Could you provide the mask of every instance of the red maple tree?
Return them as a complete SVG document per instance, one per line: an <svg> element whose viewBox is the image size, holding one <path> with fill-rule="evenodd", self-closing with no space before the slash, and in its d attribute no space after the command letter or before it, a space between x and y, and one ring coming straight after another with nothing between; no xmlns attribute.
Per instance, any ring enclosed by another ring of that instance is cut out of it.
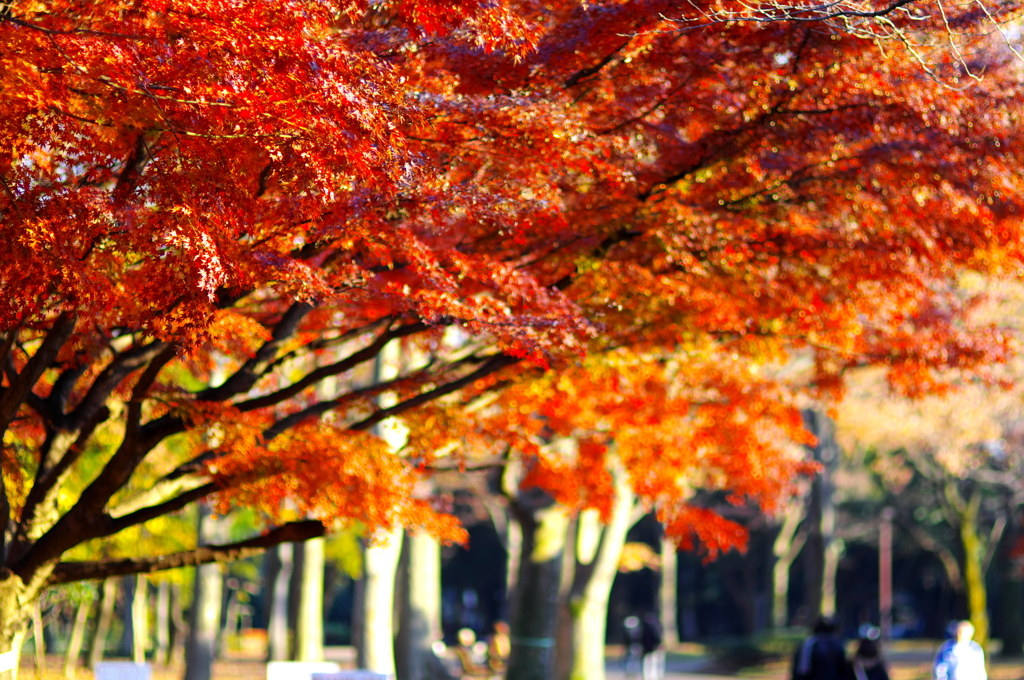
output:
<svg viewBox="0 0 1024 680"><path fill-rule="evenodd" d="M40 589L51 583L215 560L324 531L321 521L430 522L449 538L458 530L408 493L418 472L364 434L372 425L460 389L521 360L552 365L591 349L712 346L738 355L779 358L794 348L813 348L823 385L852 363L884 361L909 392L928 382L936 365L971 368L1004 356L998 332L968 333L958 322L962 301L943 292L956 267L1015 270L1020 259L1016 166L1018 93L1012 60L985 38L964 50L971 26L1000 19L962 7L956 17L918 16L919 8L838 6L829 18L808 9L710 3L683 17L668 3L401 2L115 3L81 1L6 5L0 10L3 110L0 120L0 243L3 470L0 521L5 527L0 585L0 614L0 651L12 648ZM60 563L65 551L215 494L225 502L258 496L272 523L286 495L318 521L288 524L242 544L104 563ZM364 369L389 342L404 338L422 355L397 380L379 383ZM375 405L383 391L398 395L390 408Z"/></svg>

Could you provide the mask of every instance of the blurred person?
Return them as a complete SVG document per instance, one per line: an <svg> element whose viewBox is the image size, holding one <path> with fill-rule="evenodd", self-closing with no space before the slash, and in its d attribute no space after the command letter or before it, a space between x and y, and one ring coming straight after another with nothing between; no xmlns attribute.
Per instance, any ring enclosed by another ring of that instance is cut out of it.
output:
<svg viewBox="0 0 1024 680"><path fill-rule="evenodd" d="M848 680L850 671L843 645L836 635L836 624L830 617L821 616L815 622L810 636L798 647L793 662L791 680Z"/></svg>
<svg viewBox="0 0 1024 680"><path fill-rule="evenodd" d="M643 680L661 680L664 674L665 662L665 652L661 649L662 637L662 629L656 613L649 612L643 616L641 634L642 656L642 674Z"/></svg>
<svg viewBox="0 0 1024 680"><path fill-rule="evenodd" d="M934 660L932 676L934 680L987 680L984 652L980 645L972 639L975 631L974 625L967 620L956 623L953 629L953 639L946 641L940 648Z"/></svg>
<svg viewBox="0 0 1024 680"><path fill-rule="evenodd" d="M510 629L509 624L500 620L494 623L494 631L488 642L488 664L493 671L500 672L504 672L511 648L510 637Z"/></svg>
<svg viewBox="0 0 1024 680"><path fill-rule="evenodd" d="M879 646L875 639L863 635L858 643L858 647L851 662L853 680L890 680L880 653Z"/></svg>
<svg viewBox="0 0 1024 680"><path fill-rule="evenodd" d="M623 657L623 667L627 678L632 678L637 671L641 670L642 646L641 640L642 634L641 622L640 617L633 615L629 615L623 621L623 625L626 642L625 653Z"/></svg>

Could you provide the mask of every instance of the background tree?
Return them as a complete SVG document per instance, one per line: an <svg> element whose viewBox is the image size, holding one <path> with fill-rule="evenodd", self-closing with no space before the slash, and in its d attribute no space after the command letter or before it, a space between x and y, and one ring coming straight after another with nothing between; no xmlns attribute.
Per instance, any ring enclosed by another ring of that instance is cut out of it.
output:
<svg viewBox="0 0 1024 680"><path fill-rule="evenodd" d="M950 393L913 402L895 397L879 399L877 376L863 376L841 409L841 423L851 444L873 452L872 467L902 520L925 549L936 550L946 566L951 584L962 580L967 612L975 626L978 640L988 640L989 619L986 575L1018 507L1024 500L1024 490L1020 483L1022 459L1022 419L1019 388L1009 388L1020 370L1016 362L1004 366L995 384L964 380ZM1011 311L1020 292L995 283L996 302L977 313L1002 315ZM1015 323L1016 315L1010 314L1003 322ZM969 279L967 283L978 286L978 279Z"/></svg>

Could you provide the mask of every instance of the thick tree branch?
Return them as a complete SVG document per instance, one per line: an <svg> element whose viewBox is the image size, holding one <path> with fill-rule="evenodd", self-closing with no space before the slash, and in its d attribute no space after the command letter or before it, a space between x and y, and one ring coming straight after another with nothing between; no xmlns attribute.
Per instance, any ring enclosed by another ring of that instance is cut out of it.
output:
<svg viewBox="0 0 1024 680"><path fill-rule="evenodd" d="M130 513L117 517L107 517L108 525L98 537L103 537L111 535L130 527L181 509L193 502L205 498L218 489L215 483L210 482L184 492L177 496L152 506L145 507Z"/></svg>
<svg viewBox="0 0 1024 680"><path fill-rule="evenodd" d="M233 561L257 554L268 548L287 542L300 542L326 535L326 529L320 521L307 520L287 524L272 530L263 536L231 544L204 546L188 551L158 556L118 560L82 562L64 562L57 564L48 580L48 586L70 582L143 573L149 573L186 566L194 566L208 563Z"/></svg>
<svg viewBox="0 0 1024 680"><path fill-rule="evenodd" d="M0 465L0 563L5 562L7 557L7 545L6 543L7 531L11 516L11 506L6 491L5 473Z"/></svg>
<svg viewBox="0 0 1024 680"><path fill-rule="evenodd" d="M487 361L476 370L461 378L440 386L399 403L391 407L379 410L370 416L350 426L350 430L365 430L390 417L396 416L406 411L456 391L480 379L511 365L518 363L521 359L507 355L496 355Z"/></svg>
<svg viewBox="0 0 1024 680"><path fill-rule="evenodd" d="M964 585L961 571L956 557L949 548L936 540L917 524L913 522L900 522L901 527L908 532L923 549L933 553L942 563L951 587L957 592L963 592Z"/></svg>
<svg viewBox="0 0 1024 680"><path fill-rule="evenodd" d="M60 481L64 475L79 458L84 451L86 444L99 424L109 417L109 409L105 406L98 411L94 413L92 418L78 433L75 440L55 464L47 465L45 457L41 463L35 480L26 498L21 514L20 525L23 529L31 524L35 519L37 507Z"/></svg>
<svg viewBox="0 0 1024 680"><path fill-rule="evenodd" d="M280 403L298 394L304 390L329 377L342 373L376 357L379 353L391 340L414 334L426 329L428 325L418 322L395 329L387 329L371 342L368 346L333 364L317 368L291 385L270 394L238 403L237 407L244 412L275 405Z"/></svg>
<svg viewBox="0 0 1024 680"><path fill-rule="evenodd" d="M0 346L0 366L4 366L17 337L17 333L16 329L11 329L5 334L3 343ZM2 390L0 393L1 394L7 390Z"/></svg>
<svg viewBox="0 0 1024 680"><path fill-rule="evenodd" d="M5 431L30 393L33 387L46 369L50 367L57 354L74 329L76 320L71 313L63 313L57 318L38 349L29 360L20 374L12 377L10 387L0 396L0 434Z"/></svg>
<svg viewBox="0 0 1024 680"><path fill-rule="evenodd" d="M28 578L40 567L59 558L64 552L79 543L102 535L107 527L107 517L102 511L113 495L126 484L138 466L157 442L144 439L141 423L143 399L162 368L174 357L174 349L164 342L164 348L151 362L137 382L127 406L124 435L120 446L98 475L83 492L74 506L51 527L12 565L12 569L23 578Z"/></svg>
<svg viewBox="0 0 1024 680"><path fill-rule="evenodd" d="M982 572L987 573L996 553L1004 532L1008 524L1008 520L1007 513L1003 512L998 515L989 533L985 553L982 559Z"/></svg>
<svg viewBox="0 0 1024 680"><path fill-rule="evenodd" d="M627 40L596 64L590 67L579 70L567 79L564 84L564 88L568 89L578 84L581 80L597 73L610 63L615 56L620 52L629 44L630 40Z"/></svg>
<svg viewBox="0 0 1024 680"><path fill-rule="evenodd" d="M167 342L154 341L128 350L118 355L96 378L86 395L75 409L67 417L63 424L66 429L74 430L79 428L103 408L109 396L125 377L144 366L169 347Z"/></svg>
<svg viewBox="0 0 1024 680"><path fill-rule="evenodd" d="M360 399L373 397L392 389L400 385L417 379L417 375L413 374L374 384L368 387L352 391L332 399L323 400L310 405L277 421L263 432L264 440L269 441L289 429L308 419L320 416L324 413ZM447 366L446 370L450 371L457 366L470 363L480 363L494 358L482 359L475 356L470 356L458 360ZM421 371L421 376L431 377L425 371ZM437 397L449 392L436 393Z"/></svg>
<svg viewBox="0 0 1024 680"><path fill-rule="evenodd" d="M294 303L284 314L273 330L271 339L261 346L253 358L248 361L221 385L215 388L210 388L198 394L197 399L204 401L225 401L234 396L248 391L263 376L266 369L276 358L277 353L283 343L296 332L301 321L315 306L305 303Z"/></svg>

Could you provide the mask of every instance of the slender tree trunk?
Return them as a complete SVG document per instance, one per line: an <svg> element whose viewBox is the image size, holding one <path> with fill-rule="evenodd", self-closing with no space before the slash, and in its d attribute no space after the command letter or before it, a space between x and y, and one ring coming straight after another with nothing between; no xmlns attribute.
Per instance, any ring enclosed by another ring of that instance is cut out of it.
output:
<svg viewBox="0 0 1024 680"><path fill-rule="evenodd" d="M834 435L834 425L826 415L816 410L808 410L804 412L805 424L818 440L812 451L814 459L822 464L822 470L813 480L807 511L808 532L805 549L806 606L807 624L823 614L826 562L834 532L835 512L832 496L832 471L838 460L838 450ZM829 605L834 611L834 598Z"/></svg>
<svg viewBox="0 0 1024 680"><path fill-rule="evenodd" d="M184 651L184 642L187 638L189 628L185 620L182 604L181 585L174 582L170 589L170 611L171 623L169 647L168 665L173 665L177 662L183 663Z"/></svg>
<svg viewBox="0 0 1024 680"><path fill-rule="evenodd" d="M522 532L522 551L511 613L511 651L506 674L507 680L550 680L554 675L555 632L558 624L559 594L568 518L564 510L554 505L551 499L534 488L525 494L531 495L529 499L520 498L516 504L516 513Z"/></svg>
<svg viewBox="0 0 1024 680"><path fill-rule="evenodd" d="M65 656L64 673L65 677L71 680L75 678L81 655L85 633L93 600L90 590L77 605L75 617Z"/></svg>
<svg viewBox="0 0 1024 680"><path fill-rule="evenodd" d="M14 630L8 634L5 632L0 638L0 654L10 653L14 655L12 670L0 672L0 680L17 680L21 651L26 638L28 629L27 625L23 625L20 629Z"/></svg>
<svg viewBox="0 0 1024 680"><path fill-rule="evenodd" d="M680 643L678 620L678 547L675 541L667 536L663 535L661 545L661 570L659 588L660 611L663 630L663 641L667 649L675 649Z"/></svg>
<svg viewBox="0 0 1024 680"><path fill-rule="evenodd" d="M367 546L364 552L364 574L361 606L362 626L357 655L359 665L377 673L395 674L394 634L395 598L396 577L401 554L404 532L401 527L392 527L388 533L377 537L382 539ZM392 341L381 350L374 363L375 383L396 378L401 373L402 360L400 342ZM398 420L389 418L374 426L373 431L384 440L392 451L398 451L408 439L408 433ZM380 407L387 407L395 403L396 395L386 392L377 399Z"/></svg>
<svg viewBox="0 0 1024 680"><path fill-rule="evenodd" d="M396 665L397 677L403 680L434 680L438 678L451 679L450 674L433 652L432 644L442 638L440 615L441 603L441 560L440 545L436 539L428 534L420 532L406 535L400 574L405 587L400 607L401 614L398 634L396 640Z"/></svg>
<svg viewBox="0 0 1024 680"><path fill-rule="evenodd" d="M507 557L506 564L506 610L511 607L511 598L517 587L517 581L520 569L520 563L523 553L523 537L521 525L516 521L510 520L507 525L507 533L505 543ZM510 612L506 611L506 616L510 617Z"/></svg>
<svg viewBox="0 0 1024 680"><path fill-rule="evenodd" d="M170 661L170 630L171 624L170 603L171 595L170 582L164 579L159 582L157 592L156 621L156 651L154 657L154 664L161 667L166 667Z"/></svg>
<svg viewBox="0 0 1024 680"><path fill-rule="evenodd" d="M825 556L822 591L822 614L833 618L836 613L836 582L839 563L845 547L844 541L834 538L829 542Z"/></svg>
<svg viewBox="0 0 1024 680"><path fill-rule="evenodd" d="M395 674L394 639L394 598L397 569L401 552L403 532L400 527L390 531L382 541L367 546L364 556L364 577L362 611L362 638L357 654L361 667L378 673Z"/></svg>
<svg viewBox="0 0 1024 680"><path fill-rule="evenodd" d="M269 661L282 661L290 659L289 648L289 636L288 619L290 582L293 566L294 545L290 543L281 543L275 550L277 557L277 568L274 573L272 584L270 614L268 628L268 643Z"/></svg>
<svg viewBox="0 0 1024 680"><path fill-rule="evenodd" d="M989 634L989 621L987 609L987 593L983 563L985 550L976 527L980 494L974 493L961 515L959 531L964 553L964 568L963 572L968 605L969 618L975 629L974 640L984 648L988 644Z"/></svg>
<svg viewBox="0 0 1024 680"><path fill-rule="evenodd" d="M133 609L132 605L135 591L135 580L129 576L120 578L120 591L121 595L119 599L123 606L119 607L122 624L121 635L116 648L116 655L128 657L132 655L134 639L134 630Z"/></svg>
<svg viewBox="0 0 1024 680"><path fill-rule="evenodd" d="M32 618L33 637L35 658L35 674L37 678L41 679L46 671L46 647L44 635L44 626L42 620L40 602L37 600L33 609Z"/></svg>
<svg viewBox="0 0 1024 680"><path fill-rule="evenodd" d="M237 590L233 590L228 596L228 601L225 607L225 612L220 633L220 652L222 659L229 652L230 648L238 633L238 624L240 603Z"/></svg>
<svg viewBox="0 0 1024 680"><path fill-rule="evenodd" d="M787 627L789 622L788 615L788 603L790 570L793 563L804 545L807 533L797 531L804 516L802 509L793 508L786 516L782 526L773 544L773 553L776 559L773 565L772 574L773 590L772 619L773 627L777 630Z"/></svg>
<svg viewBox="0 0 1024 680"><path fill-rule="evenodd" d="M101 584L96 625L93 631L89 646L89 668L94 670L97 664L103 660L107 639L113 619L114 609L118 588L118 578L106 578Z"/></svg>
<svg viewBox="0 0 1024 680"><path fill-rule="evenodd" d="M217 654L223 592L223 569L221 564L208 564L195 567L194 584L194 595L185 655L185 680L211 680L212 666ZM204 503L199 509L199 539L201 544L211 544L220 542L225 538L227 527L226 522L214 519L208 507Z"/></svg>
<svg viewBox="0 0 1024 680"><path fill-rule="evenodd" d="M136 578L134 596L132 602L132 616L134 633L132 643L132 660L137 664L145 663L148 644L148 598L149 594L147 581L144 575L138 574Z"/></svg>
<svg viewBox="0 0 1024 680"><path fill-rule="evenodd" d="M616 473L616 496L609 524L602 528L587 526L580 522L581 538L584 531L598 531L600 536L595 550L577 551L578 568L576 574L578 582L574 584L570 599L573 636L573 658L571 680L605 680L605 647L609 597L628 531L633 522L632 517L635 497L622 470Z"/></svg>
<svg viewBox="0 0 1024 680"><path fill-rule="evenodd" d="M301 542L293 543L291 576L289 583L287 626L290 633L288 651L288 660L298 660L298 624L300 609L302 582L304 570L305 544Z"/></svg>
<svg viewBox="0 0 1024 680"><path fill-rule="evenodd" d="M323 639L324 595L325 542L322 537L307 541L304 545L304 558L302 562L302 570L296 630L296 658L300 661L322 661L324 657Z"/></svg>

